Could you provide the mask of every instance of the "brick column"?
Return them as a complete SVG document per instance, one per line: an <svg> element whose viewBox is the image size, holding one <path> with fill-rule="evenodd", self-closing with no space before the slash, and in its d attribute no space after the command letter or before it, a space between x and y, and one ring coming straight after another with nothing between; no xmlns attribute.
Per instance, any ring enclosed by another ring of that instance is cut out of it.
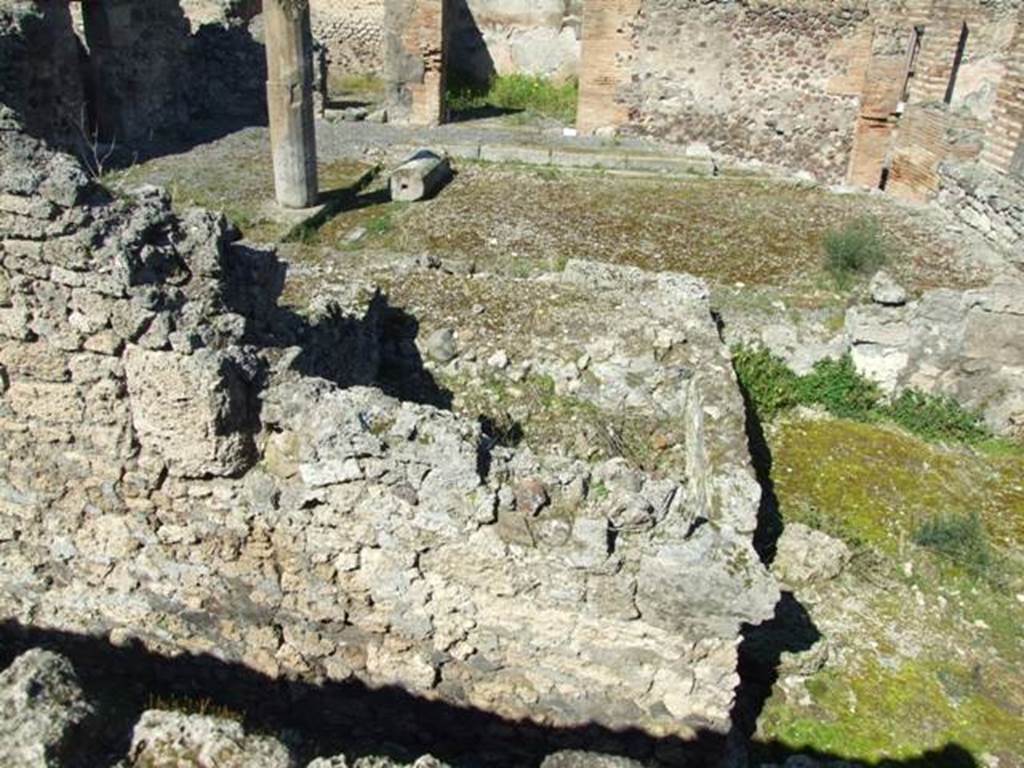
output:
<svg viewBox="0 0 1024 768"><path fill-rule="evenodd" d="M305 208L316 204L318 189L314 116L312 41L308 0L264 0L264 11L268 76L267 87L269 117L277 202L289 208Z"/></svg>
<svg viewBox="0 0 1024 768"><path fill-rule="evenodd" d="M619 88L630 81L628 61L632 44L632 23L641 7L641 0L587 0L584 9L582 32L582 44L578 127L581 133L591 133L600 128L618 126L628 122L628 111L618 100Z"/></svg>
<svg viewBox="0 0 1024 768"><path fill-rule="evenodd" d="M387 0L385 10L385 68L388 91L388 117L391 122L428 126L439 125L445 118L446 61L450 0Z"/></svg>
<svg viewBox="0 0 1024 768"><path fill-rule="evenodd" d="M993 121L988 128L982 162L991 168L1004 173L1013 173L1024 179L1024 13L1022 11L1014 41L1007 63L1007 70L998 90Z"/></svg>

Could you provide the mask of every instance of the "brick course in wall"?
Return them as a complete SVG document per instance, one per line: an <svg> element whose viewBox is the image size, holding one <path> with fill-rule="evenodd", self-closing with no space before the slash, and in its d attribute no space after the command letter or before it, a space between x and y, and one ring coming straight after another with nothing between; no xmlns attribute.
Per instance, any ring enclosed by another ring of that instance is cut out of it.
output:
<svg viewBox="0 0 1024 768"><path fill-rule="evenodd" d="M633 21L641 5L640 0L590 0L586 3L583 26L583 48L581 66L578 126L582 132L591 133L601 128L622 125L629 119L629 112L621 98L621 92L630 82L629 62L631 57L628 50Z"/></svg>
<svg viewBox="0 0 1024 768"><path fill-rule="evenodd" d="M962 159L978 152L981 131L994 115L997 126L988 136L998 150L990 149L986 158L1005 169L1013 163L1024 121L1019 110L1022 66L1008 55L1008 40L1021 4L1015 0L993 3L959 0L913 0L897 5L878 1L825 3L779 0L741 4L727 1L593 0L585 8L579 128L586 133L607 126L686 142L703 142L726 156L754 159L814 173L819 179L877 187L893 163L899 194L914 186L914 197L935 192L940 147ZM950 108L941 131L933 124L940 118L915 116L906 131L898 129L903 107L948 101ZM993 108L995 88L1007 68L1000 102ZM923 31L912 56L915 27ZM915 136L926 144L914 147Z"/></svg>
<svg viewBox="0 0 1024 768"><path fill-rule="evenodd" d="M1006 173L1012 173L1020 178L1024 178L1024 11L1022 11L1017 31L1008 62L1006 75L1000 86L994 111L994 118L986 134L986 147L982 157L983 163L990 168Z"/></svg>

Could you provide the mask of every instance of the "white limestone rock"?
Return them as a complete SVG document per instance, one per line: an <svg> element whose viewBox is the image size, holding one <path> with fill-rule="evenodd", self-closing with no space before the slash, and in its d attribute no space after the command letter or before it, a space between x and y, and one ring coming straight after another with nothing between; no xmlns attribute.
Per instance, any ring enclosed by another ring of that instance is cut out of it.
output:
<svg viewBox="0 0 1024 768"><path fill-rule="evenodd" d="M73 745L69 739L74 728L92 714L92 708L85 698L71 663L65 658L48 651L34 649L20 656L0 676L0 758L0 764L12 768L56 768L64 765Z"/></svg>
<svg viewBox="0 0 1024 768"><path fill-rule="evenodd" d="M852 559L852 553L845 543L826 534L798 523L787 524L777 543L776 555L771 570L779 580L791 586L832 580L839 576Z"/></svg>
<svg viewBox="0 0 1024 768"><path fill-rule="evenodd" d="M251 436L246 430L249 417L247 383L237 363L227 354L210 350L200 350L190 356L129 346L124 357L134 427L143 446L152 449L166 460L171 473L184 477L232 476L251 466L254 453Z"/></svg>
<svg viewBox="0 0 1024 768"><path fill-rule="evenodd" d="M247 735L241 724L227 719L158 710L150 710L143 713L133 732L127 768L178 768L183 765L212 766L219 768L295 768L295 763L286 747L272 737Z"/></svg>

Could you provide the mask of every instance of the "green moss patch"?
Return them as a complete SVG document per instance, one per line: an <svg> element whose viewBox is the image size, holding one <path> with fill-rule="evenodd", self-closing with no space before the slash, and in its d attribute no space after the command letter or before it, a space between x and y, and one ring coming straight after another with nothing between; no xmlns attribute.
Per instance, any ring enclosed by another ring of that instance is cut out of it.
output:
<svg viewBox="0 0 1024 768"><path fill-rule="evenodd" d="M1024 606L1018 597L1024 589L1024 578L1017 553L1024 539L1024 454L941 447L888 427L845 420L789 418L769 428L767 438L772 451L774 488L784 522L803 522L851 542L862 555L839 583L827 585L814 603L812 617L840 654L825 669L795 686L777 686L760 719L758 735L763 758L770 758L780 745L790 750L815 750L880 765L925 754L950 756L925 758L938 767L979 764L983 754L998 756L1003 766L1020 767L1024 753ZM959 744L976 762L958 763L956 755L941 750ZM991 562L979 569L973 555L980 545Z"/></svg>
<svg viewBox="0 0 1024 768"><path fill-rule="evenodd" d="M798 715L784 708L769 708L761 722L760 736L795 750L812 749L845 758L881 763L918 758L925 753L941 753L947 745L958 744L978 756L986 753L1020 757L1024 752L1024 736L1019 713L1004 705L989 691L985 675L976 668L952 663L947 664L928 661L908 661L887 666L872 658L850 669L820 673L806 683L814 704ZM1009 761L1008 766L1021 764Z"/></svg>
<svg viewBox="0 0 1024 768"><path fill-rule="evenodd" d="M771 431L774 483L786 518L814 524L848 539L863 542L893 555L906 548L921 525L937 515L977 513L997 545L1010 546L1024 542L1024 455L993 456L968 450L955 450L929 444L891 428L842 420L789 420Z"/></svg>

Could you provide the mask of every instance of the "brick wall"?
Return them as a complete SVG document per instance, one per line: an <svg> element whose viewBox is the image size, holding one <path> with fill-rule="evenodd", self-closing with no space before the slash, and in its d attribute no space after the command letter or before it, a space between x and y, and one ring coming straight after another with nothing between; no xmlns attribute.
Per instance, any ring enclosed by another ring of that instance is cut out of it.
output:
<svg viewBox="0 0 1024 768"><path fill-rule="evenodd" d="M929 158L939 145L932 142L915 149L912 137L931 137L920 116L907 132L898 130L904 90L908 83L908 105L944 102L950 94L949 151L961 158L977 151L976 133L995 117L1001 122L1002 159L992 158L1008 167L1017 146L1022 124L1018 111L1021 64L1007 76L1007 93L996 106L995 88L1005 75L1009 42L1021 4L1018 0L991 3L974 0L908 0L903 3L800 0L760 0L744 3L716 0L590 0L584 12L580 115L580 129L587 132L609 125L681 142L705 142L722 155L761 160L814 173L819 179L877 187L899 147L902 178L934 181L934 168L910 172L911 157ZM914 64L915 77L907 81L911 42L915 27L925 28ZM957 55L965 27L968 45ZM956 69L956 90L948 92Z"/></svg>
<svg viewBox="0 0 1024 768"><path fill-rule="evenodd" d="M1008 62L1006 75L1000 86L994 111L994 118L986 134L986 146L982 158L984 164L993 169L1006 173L1010 172L1024 179L1024 11L1022 11L1014 42Z"/></svg>

